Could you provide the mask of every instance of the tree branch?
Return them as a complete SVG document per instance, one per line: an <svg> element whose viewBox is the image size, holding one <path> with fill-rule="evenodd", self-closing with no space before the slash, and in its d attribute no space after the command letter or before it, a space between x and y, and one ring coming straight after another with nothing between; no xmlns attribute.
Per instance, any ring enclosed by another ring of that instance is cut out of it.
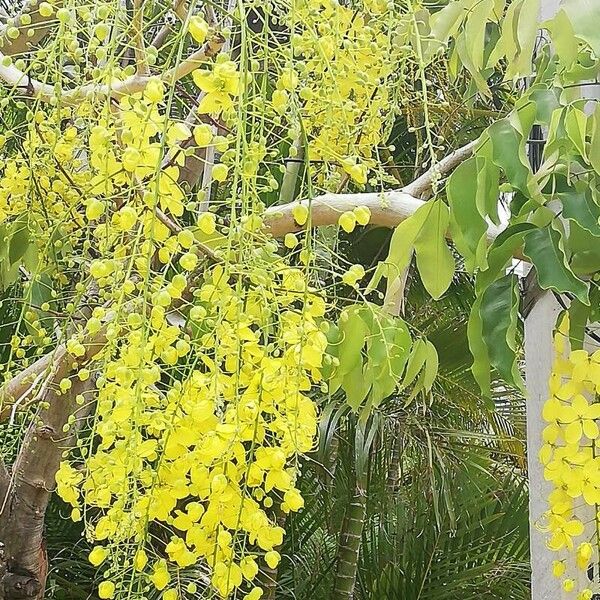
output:
<svg viewBox="0 0 600 600"><path fill-rule="evenodd" d="M411 183L404 187L403 191L417 198L420 198L429 193L435 180L451 171L471 156L479 140L475 140L456 150L437 163L426 172Z"/></svg>
<svg viewBox="0 0 600 600"><path fill-rule="evenodd" d="M10 18L6 24L0 30L0 48L3 55L8 56L22 54L29 51L45 37L57 22L55 16L47 17L43 17L39 11L39 0L28 0L24 5L21 11L17 16ZM19 30L20 34L16 39L9 38L6 34L7 28L13 24ZM29 24L23 24L23 17L30 18ZM29 32L34 32L30 35L29 36ZM59 7L58 3L55 8Z"/></svg>
<svg viewBox="0 0 600 600"><path fill-rule="evenodd" d="M118 99L125 95L141 92L146 88L151 77L136 74L122 81L118 81L113 84L88 84L81 87L62 91L58 97L54 86L32 79L13 65L5 66L1 64L4 55L0 53L0 78L13 87L23 89L24 95L28 95L49 103L54 99L58 99L65 105L75 105L88 96L93 95ZM221 49L226 40L220 34L216 34L205 43L202 48L198 50L178 65L166 71L160 78L167 84L172 84L189 74L207 60L213 58Z"/></svg>
<svg viewBox="0 0 600 600"><path fill-rule="evenodd" d="M275 237L281 237L286 234L303 230L306 226L299 226L295 221L293 215L294 208L300 204L310 205L311 215L309 224L312 228L336 224L341 214L360 206L367 206L371 213L371 224L393 228L416 212L426 202L420 197L429 194L435 181L448 173L472 155L479 140L475 140L453 152L403 189L379 193L327 194L316 197L309 201L298 201L269 207L264 214L266 229ZM493 241L503 229L491 225L487 233L488 241Z"/></svg>
<svg viewBox="0 0 600 600"><path fill-rule="evenodd" d="M134 0L134 10L132 23L134 31L134 50L136 66L136 73L140 76L149 76L149 67L144 38L143 34L144 18L144 0Z"/></svg>
<svg viewBox="0 0 600 600"><path fill-rule="evenodd" d="M307 227L296 224L293 215L294 208L300 204L310 207L310 220L308 224L312 227L318 227L336 224L341 214L350 211L359 206L369 207L371 214L370 224L393 228L416 212L426 202L403 191L390 191L381 193L327 194L313 198L310 202L301 201L270 207L265 212L265 221L266 229L275 237L282 237L287 233L301 231ZM489 241L493 241L502 229L492 225L488 230L487 236Z"/></svg>
<svg viewBox="0 0 600 600"><path fill-rule="evenodd" d="M152 46L159 49L163 46L172 30L172 25L168 22L165 23L158 32L151 43ZM174 0L171 10L183 23L187 17L187 9L185 8L186 0Z"/></svg>

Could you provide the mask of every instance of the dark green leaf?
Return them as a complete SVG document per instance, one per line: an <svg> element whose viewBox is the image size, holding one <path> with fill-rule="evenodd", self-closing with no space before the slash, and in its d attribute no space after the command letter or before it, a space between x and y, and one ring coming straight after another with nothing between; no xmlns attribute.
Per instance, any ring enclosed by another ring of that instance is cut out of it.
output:
<svg viewBox="0 0 600 600"><path fill-rule="evenodd" d="M519 295L518 290L518 278L514 275L508 275L493 282L483 293L480 312L482 321L482 334L489 353L490 362L504 379L512 384L522 388L523 384L517 364L516 347L516 336L518 320Z"/></svg>
<svg viewBox="0 0 600 600"><path fill-rule="evenodd" d="M572 292L582 303L589 304L587 284L575 276L568 264L564 253L562 237L560 233L550 225L535 229L525 235L524 253L532 262L536 269L538 281L542 289L552 289L558 292Z"/></svg>

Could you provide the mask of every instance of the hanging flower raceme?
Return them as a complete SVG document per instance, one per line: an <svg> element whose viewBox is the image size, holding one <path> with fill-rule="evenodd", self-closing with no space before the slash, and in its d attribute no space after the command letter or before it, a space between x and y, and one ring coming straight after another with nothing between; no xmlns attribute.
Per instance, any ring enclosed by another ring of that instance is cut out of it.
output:
<svg viewBox="0 0 600 600"><path fill-rule="evenodd" d="M309 393L319 381L328 341L320 325L326 308L323 299L307 286L304 273L280 263L250 271L217 265L205 271L202 284L194 291L195 300L182 325L170 324L168 308L153 307L147 324L136 310L112 322L111 343L104 349L94 429L88 445L64 462L57 476L59 495L86 517L88 536L98 544L89 560L96 563L116 564L125 547L134 549L129 569L101 585L115 593L135 582L152 582L157 589L177 589L180 570L202 562L209 567L211 583L223 598L240 588L258 598L254 581L261 560L274 567L280 559L276 549L283 541L284 530L276 523L274 510L298 511L304 502L295 486L299 457L313 448L317 429L316 407ZM148 542L152 531L163 540L163 552Z"/></svg>
<svg viewBox="0 0 600 600"><path fill-rule="evenodd" d="M585 572L598 553L598 540L596 534L596 524L599 518L597 507L600 502L600 453L598 449L600 405L595 399L600 390L600 350L591 354L583 349L571 350L569 342L569 321L566 315L561 321L555 336L555 358L549 386L551 395L543 408L543 417L547 424L543 432L543 444L539 457L544 467L544 477L554 488L548 499L549 506L542 529L548 533L547 547L563 556L568 556L554 562L553 574L563 580L563 588L568 592L578 592L578 600L590 600L593 591L587 585L577 590L578 571ZM589 529L585 524L588 520L594 525Z"/></svg>

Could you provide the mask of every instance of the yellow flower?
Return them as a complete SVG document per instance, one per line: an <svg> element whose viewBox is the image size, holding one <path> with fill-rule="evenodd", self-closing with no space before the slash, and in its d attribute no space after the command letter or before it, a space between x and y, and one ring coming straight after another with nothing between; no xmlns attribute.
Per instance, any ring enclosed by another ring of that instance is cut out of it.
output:
<svg viewBox="0 0 600 600"><path fill-rule="evenodd" d="M167 568L166 560L160 559L154 566L153 572L150 578L154 585L159 591L164 589L169 583L171 578Z"/></svg>
<svg viewBox="0 0 600 600"><path fill-rule="evenodd" d="M262 589L258 587L254 587L250 592L243 597L243 600L259 600L261 599L263 595L263 591Z"/></svg>
<svg viewBox="0 0 600 600"><path fill-rule="evenodd" d="M357 223L362 226L366 226L369 222L371 217L371 213L370 209L366 206L357 206L353 211L356 218Z"/></svg>
<svg viewBox="0 0 600 600"><path fill-rule="evenodd" d="M357 285L357 282L365 276L365 271L363 265L355 264L350 267L342 276L342 280L345 284L353 287Z"/></svg>
<svg viewBox="0 0 600 600"><path fill-rule="evenodd" d="M287 233L284 238L284 244L286 248L292 249L296 247L298 245L299 241L297 236L293 233Z"/></svg>
<svg viewBox="0 0 600 600"><path fill-rule="evenodd" d="M552 569L553 575L554 577L559 578L563 576L566 570L565 560L560 561L556 560L554 561L553 562Z"/></svg>
<svg viewBox="0 0 600 600"><path fill-rule="evenodd" d="M143 571L148 561L147 555L144 549L140 548L135 554L133 563L136 571Z"/></svg>
<svg viewBox="0 0 600 600"><path fill-rule="evenodd" d="M292 210L292 214L296 223L300 226L303 226L307 222L309 214L309 210L307 206L303 204L296 204Z"/></svg>
<svg viewBox="0 0 600 600"><path fill-rule="evenodd" d="M206 40L209 30L209 24L201 17L196 15L189 18L189 24L188 29L191 35L198 44L202 44Z"/></svg>
<svg viewBox="0 0 600 600"><path fill-rule="evenodd" d="M99 566L107 557L109 553L107 548L100 546L95 546L89 554L89 559L90 563L94 566Z"/></svg>
<svg viewBox="0 0 600 600"><path fill-rule="evenodd" d="M194 128L193 134L196 144L200 147L204 147L208 146L211 142L213 138L213 130L211 126L207 124L200 124Z"/></svg>
<svg viewBox="0 0 600 600"><path fill-rule="evenodd" d="M280 555L276 550L271 550L265 554L265 561L271 569L275 569L279 563L281 559Z"/></svg>
<svg viewBox="0 0 600 600"><path fill-rule="evenodd" d="M222 163L220 163L213 166L212 171L212 175L215 180L219 182L223 182L227 179L228 171L228 166Z"/></svg>
<svg viewBox="0 0 600 600"><path fill-rule="evenodd" d="M113 599L115 592L115 584L110 581L104 581L99 584L98 588L98 592L99 598L104 599Z"/></svg>
<svg viewBox="0 0 600 600"><path fill-rule="evenodd" d="M586 570L592 558L593 552L593 546L588 542L584 542L578 546L576 553L576 559L577 565L580 570Z"/></svg>
<svg viewBox="0 0 600 600"><path fill-rule="evenodd" d="M338 218L338 223L346 233L351 233L355 228L357 220L354 212L350 211L346 211Z"/></svg>
<svg viewBox="0 0 600 600"><path fill-rule="evenodd" d="M217 562L213 570L212 583L223 598L226 598L233 590L241 585L242 581L242 572L239 566L235 563Z"/></svg>
<svg viewBox="0 0 600 600"><path fill-rule="evenodd" d="M197 70L193 72L193 78L195 83L205 94L198 106L198 112L202 114L220 114L223 110L227 110L233 107L233 98L239 94L240 82L240 76L234 61L225 61L215 63L212 71L206 70Z"/></svg>
<svg viewBox="0 0 600 600"><path fill-rule="evenodd" d="M574 397L571 406L564 406L560 409L558 418L560 423L567 424L564 434L565 439L567 443L572 444L578 443L584 435L591 440L595 440L599 435L599 429L596 421L600 416L600 402L590 405L583 395L579 394Z"/></svg>
<svg viewBox="0 0 600 600"><path fill-rule="evenodd" d="M203 212L198 219L198 226L201 231L207 235L212 235L216 230L216 218L214 213L208 212Z"/></svg>
<svg viewBox="0 0 600 600"><path fill-rule="evenodd" d="M553 517L550 524L550 529L552 536L548 544L549 548L554 551L560 550L561 548L565 547L572 551L573 548L573 542L572 538L580 535L583 533L584 529L583 523L577 519L567 520L560 517Z"/></svg>

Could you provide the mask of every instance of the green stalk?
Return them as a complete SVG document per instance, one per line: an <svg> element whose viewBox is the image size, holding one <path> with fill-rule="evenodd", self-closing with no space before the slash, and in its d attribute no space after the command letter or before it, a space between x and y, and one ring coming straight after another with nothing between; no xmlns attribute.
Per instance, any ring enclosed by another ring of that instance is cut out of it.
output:
<svg viewBox="0 0 600 600"><path fill-rule="evenodd" d="M354 594L362 536L366 517L366 491L362 485L357 483L350 503L347 508L341 530L338 550L337 567L333 592L331 600L352 600Z"/></svg>

